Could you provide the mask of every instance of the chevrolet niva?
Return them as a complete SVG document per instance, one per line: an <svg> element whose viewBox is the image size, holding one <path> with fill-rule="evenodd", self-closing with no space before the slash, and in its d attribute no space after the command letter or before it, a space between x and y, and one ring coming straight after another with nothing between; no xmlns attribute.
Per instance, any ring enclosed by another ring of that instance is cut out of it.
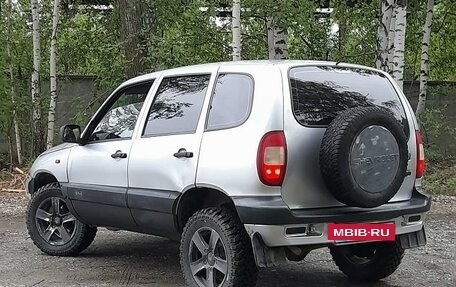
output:
<svg viewBox="0 0 456 287"><path fill-rule="evenodd" d="M386 278L397 269L406 249L425 245L424 221L426 212L430 209L430 198L421 188L424 163L423 145L416 118L405 96L388 74L368 67L332 62L298 61L243 61L238 62L205 64L162 71L140 76L122 83L108 98L91 119L83 131L76 125L65 125L61 130L62 144L50 149L39 156L30 171L26 189L31 196L27 214L27 225L31 238L37 247L49 255L72 256L79 254L91 244L99 227L127 230L180 240L180 263L186 283L190 286L252 286L256 284L258 267L269 267L287 260L302 261L311 250L327 246L340 270L353 280L370 281ZM385 232L372 232L366 241L358 236L369 234L368 228L345 240L333 236L343 234L353 235L353 230L344 233L336 227L344 224L368 226L393 226ZM390 242L373 236L388 233Z"/></svg>

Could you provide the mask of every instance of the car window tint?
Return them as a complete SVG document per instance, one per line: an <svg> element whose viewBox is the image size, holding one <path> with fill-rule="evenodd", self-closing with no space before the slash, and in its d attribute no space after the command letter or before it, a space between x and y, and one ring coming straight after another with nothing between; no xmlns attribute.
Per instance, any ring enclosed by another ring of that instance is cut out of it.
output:
<svg viewBox="0 0 456 287"><path fill-rule="evenodd" d="M253 82L252 78L246 75L238 74L221 74L218 78L211 104L207 126L207 130L214 130L235 127L240 125L247 120L250 113L253 96Z"/></svg>
<svg viewBox="0 0 456 287"><path fill-rule="evenodd" d="M192 133L196 130L202 107L209 83L210 75L194 75L190 76L184 76L165 78L161 83L156 95L155 99L149 112L145 128L143 134L145 136L184 133Z"/></svg>
<svg viewBox="0 0 456 287"><path fill-rule="evenodd" d="M90 138L90 141L94 141L111 139L130 138L132 135L140 112L149 90L153 82L146 83L133 86L121 90L118 97L105 114L94 130Z"/></svg>
<svg viewBox="0 0 456 287"><path fill-rule="evenodd" d="M308 126L327 126L338 113L347 109L359 106L370 106L375 105L384 107L390 110L394 115L398 121L402 124L407 135L409 132L405 112L397 94L389 80L382 74L374 71L362 69L337 67L322 66L320 67L299 67L291 69L289 75L291 88L292 106L295 117L302 124Z"/></svg>

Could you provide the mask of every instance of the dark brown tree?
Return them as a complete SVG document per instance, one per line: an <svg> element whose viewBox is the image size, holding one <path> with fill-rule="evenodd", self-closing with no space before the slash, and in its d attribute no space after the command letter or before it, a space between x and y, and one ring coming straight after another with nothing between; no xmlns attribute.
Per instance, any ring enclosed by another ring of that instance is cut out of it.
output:
<svg viewBox="0 0 456 287"><path fill-rule="evenodd" d="M139 0L118 0L117 2L120 19L120 35L123 47L123 53L126 61L125 74L128 78L134 77L143 73L146 69L145 61L148 51L147 45L148 45L145 33L149 28L150 20L146 2Z"/></svg>

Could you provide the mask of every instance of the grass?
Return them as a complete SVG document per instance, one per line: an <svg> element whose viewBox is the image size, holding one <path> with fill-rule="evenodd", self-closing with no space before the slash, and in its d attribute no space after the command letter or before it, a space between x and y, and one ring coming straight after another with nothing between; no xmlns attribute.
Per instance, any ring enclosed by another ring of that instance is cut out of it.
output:
<svg viewBox="0 0 456 287"><path fill-rule="evenodd" d="M440 194L456 196L456 163L453 161L449 161L445 164L439 163L428 163L426 172L424 176L423 183L424 190L432 194Z"/></svg>

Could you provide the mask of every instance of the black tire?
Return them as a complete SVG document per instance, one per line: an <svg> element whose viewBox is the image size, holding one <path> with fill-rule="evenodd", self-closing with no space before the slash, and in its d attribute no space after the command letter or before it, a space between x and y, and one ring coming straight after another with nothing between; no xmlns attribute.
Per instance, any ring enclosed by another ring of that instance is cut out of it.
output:
<svg viewBox="0 0 456 287"><path fill-rule="evenodd" d="M42 204L50 200L60 199L62 203L61 208L65 210L66 215L72 216L64 203L63 204L64 198L58 183L50 183L42 187L34 193L28 205L26 221L28 232L34 244L43 252L49 255L56 256L76 256L87 248L93 241L97 231L97 227L91 227L82 223L76 219L71 219L71 235L67 241L62 238L62 242L58 244L57 243L51 244L51 240L46 240L40 233L40 228L42 228L38 219L36 218L38 209ZM58 234L50 236L55 238ZM63 223L59 224L63 227Z"/></svg>
<svg viewBox="0 0 456 287"><path fill-rule="evenodd" d="M226 275L219 282L215 282L214 286L234 287L241 286L255 286L258 272L255 262L250 239L238 217L232 210L223 208L208 208L196 212L188 221L183 231L180 248L180 261L182 270L187 286L204 286L204 282L199 285L193 275L190 267L191 251L192 238L200 230L207 228L217 233L224 248L227 268ZM201 276L207 276L207 269L201 269ZM205 256L201 252L201 259ZM214 267L213 273L217 269ZM206 259L206 265L208 264Z"/></svg>
<svg viewBox="0 0 456 287"><path fill-rule="evenodd" d="M400 264L404 254L404 250L398 241L394 242L384 242L368 243L334 247L330 247L330 252L335 263L342 272L352 280L364 282L371 281L376 281L387 277L393 273L397 269Z"/></svg>
<svg viewBox="0 0 456 287"><path fill-rule="evenodd" d="M341 112L329 125L323 137L320 152L320 167L322 176L328 189L337 200L350 206L369 208L376 207L388 202L398 191L406 175L408 158L407 139L403 129L400 124L388 110L380 107L358 107ZM355 144L359 144L359 139L362 132L364 136L372 131L381 132L380 136L385 136L389 140L377 140L382 144L372 143L365 139L366 145L363 144L362 154L366 151L370 156L358 154L361 149L354 149ZM389 152L387 144L396 149L395 153Z"/></svg>

